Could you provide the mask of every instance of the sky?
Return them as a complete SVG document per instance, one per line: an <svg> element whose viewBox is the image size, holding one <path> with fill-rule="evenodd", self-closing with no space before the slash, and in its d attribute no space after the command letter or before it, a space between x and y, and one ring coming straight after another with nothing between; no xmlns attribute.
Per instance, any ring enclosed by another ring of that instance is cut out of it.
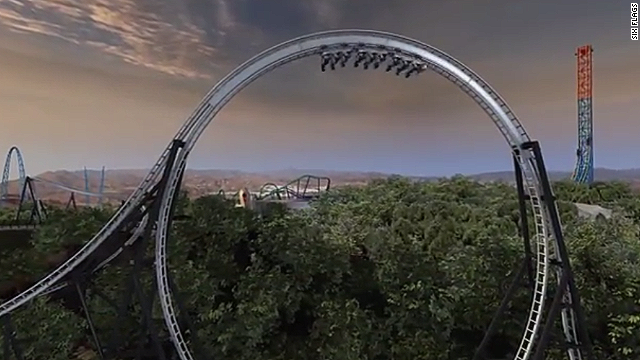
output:
<svg viewBox="0 0 640 360"><path fill-rule="evenodd" d="M35 174L49 170L91 168L149 168L207 91L231 69L268 47L297 36L328 29L357 28L388 31L408 36L443 50L472 68L503 96L533 138L540 140L549 169L570 171L574 165L577 131L575 47L590 43L594 48L594 139L596 167L640 168L640 116L637 109L640 102L640 43L630 40L629 2L593 0L534 1L510 0L122 0L0 0L0 151L16 144L23 153L28 173ZM485 113L457 87L430 71L409 79L378 71L348 68L322 73L316 57L289 64L263 77L235 97L214 120L190 157L190 168L260 171L293 168L388 172L411 175L446 175L504 170L511 167L509 148Z"/></svg>

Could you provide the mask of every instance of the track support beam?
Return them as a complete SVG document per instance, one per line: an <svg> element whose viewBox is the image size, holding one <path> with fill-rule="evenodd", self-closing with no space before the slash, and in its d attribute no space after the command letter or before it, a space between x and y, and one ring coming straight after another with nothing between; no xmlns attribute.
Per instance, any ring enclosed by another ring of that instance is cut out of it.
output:
<svg viewBox="0 0 640 360"><path fill-rule="evenodd" d="M4 360L11 360L11 354L13 354L17 360L24 360L22 349L20 348L18 339L16 337L16 332L14 328L12 323L11 316L7 314L1 317L0 320L2 321L3 333L3 346Z"/></svg>
<svg viewBox="0 0 640 360"><path fill-rule="evenodd" d="M80 282L75 282L75 288L78 296L90 330L96 349L101 360L105 359L104 358L103 349L101 343L97 334L95 326L87 304L85 297L85 293L86 289L82 286Z"/></svg>
<svg viewBox="0 0 640 360"><path fill-rule="evenodd" d="M32 208L30 214L27 224L36 224L40 223L43 219L43 215L41 211L41 204L37 198L36 198L32 179L27 176L22 187L20 199L19 204L16 215L15 221L16 225L21 225L21 217L22 211L27 200L31 199L32 204Z"/></svg>
<svg viewBox="0 0 640 360"><path fill-rule="evenodd" d="M156 358L160 360L167 360L167 355L164 349L152 317L152 312L155 295L155 277L153 277L152 289L149 294L146 294L141 283L140 274L143 269L146 251L150 240L153 238L153 234L160 211L160 204L166 188L178 151L185 145L180 141L174 141L166 162L162 178L154 189L154 193L148 214L148 221L141 238L134 243L133 269L125 291L123 300L119 308L119 319L124 319L130 306L132 305L133 296L137 297L141 309L143 321L142 327L145 333L149 336ZM112 336L108 349L109 357L116 356L117 352L117 344L122 343L122 334L118 326L113 329ZM145 344L141 341L136 351L136 358L140 358ZM117 325L123 322L118 320Z"/></svg>
<svg viewBox="0 0 640 360"><path fill-rule="evenodd" d="M575 315L578 338L575 344L566 344L570 351L579 350L585 356L580 359L596 360L587 330L586 321L571 269L555 199L546 170L540 147L538 141L532 141L524 144L522 150L532 152L540 179L541 200L544 204L551 223L551 229L557 246L558 258L551 266L560 266L562 275L556 287L544 296L552 296L553 300L547 312L546 321L538 335L532 360L543 360L560 313L563 308L569 308ZM525 186L522 172L518 159L521 149L514 149L514 169L521 221L520 230L523 241L525 255L521 265L505 295L489 326L481 343L474 355L473 360L481 360L485 359L487 347L495 333L522 279L526 276L528 286L533 289L534 274L526 202L531 198L525 192ZM568 356L572 360L575 358Z"/></svg>
<svg viewBox="0 0 640 360"><path fill-rule="evenodd" d="M66 210L73 209L73 210L77 210L77 203L75 199L75 193L71 193L71 194L67 203L65 207Z"/></svg>
<svg viewBox="0 0 640 360"><path fill-rule="evenodd" d="M554 299L561 299L552 303L547 321L550 325L545 324L540 337L540 344L532 360L544 360L544 354L549 341L544 339L550 337L553 323L557 318L562 307L568 308L575 314L578 339L575 344L567 344L581 350L584 355L583 359L596 359L588 332L585 315L570 263L557 208L556 200L553 194L539 143L535 141L523 144L523 148L529 148L533 153L540 178L540 184L542 188L543 200L547 209L558 252L558 265L562 270L562 276L559 280ZM564 298L567 294L570 300L567 304Z"/></svg>

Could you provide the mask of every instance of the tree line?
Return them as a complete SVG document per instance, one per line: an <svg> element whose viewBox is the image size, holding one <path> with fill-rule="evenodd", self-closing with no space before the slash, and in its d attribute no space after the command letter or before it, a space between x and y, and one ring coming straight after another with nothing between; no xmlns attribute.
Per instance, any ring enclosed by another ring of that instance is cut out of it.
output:
<svg viewBox="0 0 640 360"><path fill-rule="evenodd" d="M299 359L371 360L386 359L470 359L523 258L517 195L512 185L497 183L477 183L460 176L436 182L418 183L399 178L374 181L366 186L334 189L303 211L288 211L276 204L258 214L214 195L191 200L184 194L178 203L170 237L169 264L184 313L191 321L187 336L195 352L209 357L254 360ZM587 317L589 334L601 359L626 359L640 356L640 195L622 183L599 183L589 187L568 182L554 183L566 241ZM2 250L0 261L0 297L5 299L24 289L73 252L106 222L114 208L83 208L71 211L51 208L45 222L38 228L27 247ZM11 315L27 359L98 358L87 321L70 288L57 294L42 297ZM108 334L116 327L124 342L121 359L129 358L126 351L133 349L141 328L141 306L133 306L126 321L117 317L117 311L107 300L121 298L130 268L118 262L101 270L93 278L86 295L97 333ZM531 299L530 291L524 285L518 291L497 333L489 344L487 357L497 359L510 357L519 344ZM596 204L613 210L612 218L595 220L579 217L573 202ZM151 316L164 342L169 341L157 301ZM150 262L141 275L141 283L149 289L153 289L153 268ZM550 350L547 359L565 359L562 350ZM563 343L560 327L552 342ZM146 257L153 257L152 242Z"/></svg>

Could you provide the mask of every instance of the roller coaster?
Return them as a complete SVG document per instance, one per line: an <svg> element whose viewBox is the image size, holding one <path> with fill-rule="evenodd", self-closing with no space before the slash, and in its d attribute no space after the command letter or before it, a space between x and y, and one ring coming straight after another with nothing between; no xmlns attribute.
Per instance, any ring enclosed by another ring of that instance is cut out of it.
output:
<svg viewBox="0 0 640 360"><path fill-rule="evenodd" d="M75 189L66 185L39 177L32 177L26 175L25 165L23 156L20 150L17 146L12 146L9 150L6 157L2 178L0 185L0 204L8 204L19 205L16 214L15 223L2 225L0 226L0 230L5 229L15 229L19 227L31 226L43 219L46 214L46 209L42 200L38 198L35 186L37 182L61 190L69 192L69 198L65 208L77 208L76 194L85 196L85 205L90 205L90 199L94 198L98 199L98 205L102 204L104 196L104 189L105 171L102 167L99 191L98 193L89 191L89 176L86 168L84 169L85 191ZM18 166L18 182L20 194L9 194L9 180L13 154L16 155ZM32 202L31 209L31 214L26 222L21 217L24 208L28 202Z"/></svg>
<svg viewBox="0 0 640 360"><path fill-rule="evenodd" d="M524 254L521 266L475 354L474 360L484 359L488 342L496 332L517 287L527 277L531 296L530 309L514 360L542 360L549 345L553 327L559 321L563 328L564 348L570 360L593 359L594 355L585 324L585 317L564 242L562 228L539 142L531 139L514 113L499 94L467 66L438 49L413 39L390 33L365 30L336 30L311 34L287 41L264 51L239 66L213 87L169 143L145 178L114 215L85 245L55 269L24 291L0 305L0 317L5 327L4 348L10 349L17 360L22 358L10 314L40 296L51 293L68 284L75 284L80 299L85 299L84 289L91 286L91 278L101 266L116 258L125 248L134 251L131 279L123 293L129 295L118 308L127 309L134 296L142 308L144 335L139 342L151 341L157 359L174 359L188 360L207 357L196 352L197 332L189 330L188 312L180 300L180 291L172 280L172 272L180 270L168 268L169 231L173 218L173 211L189 156L204 131L219 112L235 95L258 78L279 67L299 59L315 56L319 57L321 71L341 69L348 65L363 69L381 69L409 79L429 70L444 77L468 95L484 111L503 137L513 160L519 200ZM159 298L164 320L173 348L164 349L151 322L150 296L144 295L138 278L146 243L155 240L155 293ZM90 311L83 302L83 307L99 356L103 358L116 358L118 346L106 346L103 335L95 332ZM281 194L276 186L269 196ZM529 239L529 225L535 235Z"/></svg>
<svg viewBox="0 0 640 360"><path fill-rule="evenodd" d="M329 190L331 183L330 177L320 177L312 175L303 175L298 178L291 181L283 186L279 186L273 183L266 183L260 188L257 200L310 200Z"/></svg>
<svg viewBox="0 0 640 360"><path fill-rule="evenodd" d="M268 182L262 185L257 193L252 192L246 188L240 190L232 194L227 194L222 188L215 194L224 198L235 200L237 207L250 207L257 202L285 202L294 201L307 202L317 198L322 194L330 190L331 178L305 174L281 186L271 182Z"/></svg>
<svg viewBox="0 0 640 360"><path fill-rule="evenodd" d="M288 209L303 209L308 208L308 203L329 190L331 182L330 178L311 175L303 175L281 186L271 182L263 184L257 193L252 193L249 189L243 188L229 197L236 202L236 207L244 207L261 212L264 208L264 204L276 202L283 203ZM219 190L218 195L227 198L224 190Z"/></svg>

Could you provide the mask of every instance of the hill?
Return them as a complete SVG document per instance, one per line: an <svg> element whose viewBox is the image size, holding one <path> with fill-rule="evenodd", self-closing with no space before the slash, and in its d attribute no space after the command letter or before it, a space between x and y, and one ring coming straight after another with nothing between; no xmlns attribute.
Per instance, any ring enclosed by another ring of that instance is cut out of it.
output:
<svg viewBox="0 0 640 360"><path fill-rule="evenodd" d="M228 192L233 192L245 187L256 191L264 184L269 182L279 184L284 184L302 175L309 174L330 177L332 186L357 185L363 185L376 178L386 178L394 174L378 172L338 171L315 169L288 169L259 172L252 172L223 169L189 170L185 173L184 186L193 197L217 192L222 189ZM105 178L105 201L115 202L125 198L137 187L147 173L147 169L116 169L106 171ZM59 170L46 172L35 177L60 184L80 191L85 189L83 171L73 171ZM640 188L640 169L629 169L619 170L600 168L595 171L596 180L601 181L619 180L632 183L636 188ZM60 189L45 182L38 182L36 188L38 197L49 201L66 202L69 198L71 192ZM483 182L492 182L497 181L512 182L514 177L512 171L499 171L468 175L472 179ZM91 192L98 192L100 179L100 171L89 171L90 180L89 187ZM571 172L553 171L549 173L552 180L558 180L565 179L571 176ZM17 180L9 183L9 192L14 195L19 193ZM412 176L414 181L432 181L439 178L431 176ZM80 203L84 201L83 195L76 198Z"/></svg>
<svg viewBox="0 0 640 360"><path fill-rule="evenodd" d="M611 181L640 182L640 169L618 169L596 168L594 176L596 181ZM496 181L500 180L505 181L511 181L513 178L513 171L502 171L500 172L489 172L469 176L477 180L490 181ZM559 180L571 177L571 172L561 171L550 171L549 175L552 180Z"/></svg>

